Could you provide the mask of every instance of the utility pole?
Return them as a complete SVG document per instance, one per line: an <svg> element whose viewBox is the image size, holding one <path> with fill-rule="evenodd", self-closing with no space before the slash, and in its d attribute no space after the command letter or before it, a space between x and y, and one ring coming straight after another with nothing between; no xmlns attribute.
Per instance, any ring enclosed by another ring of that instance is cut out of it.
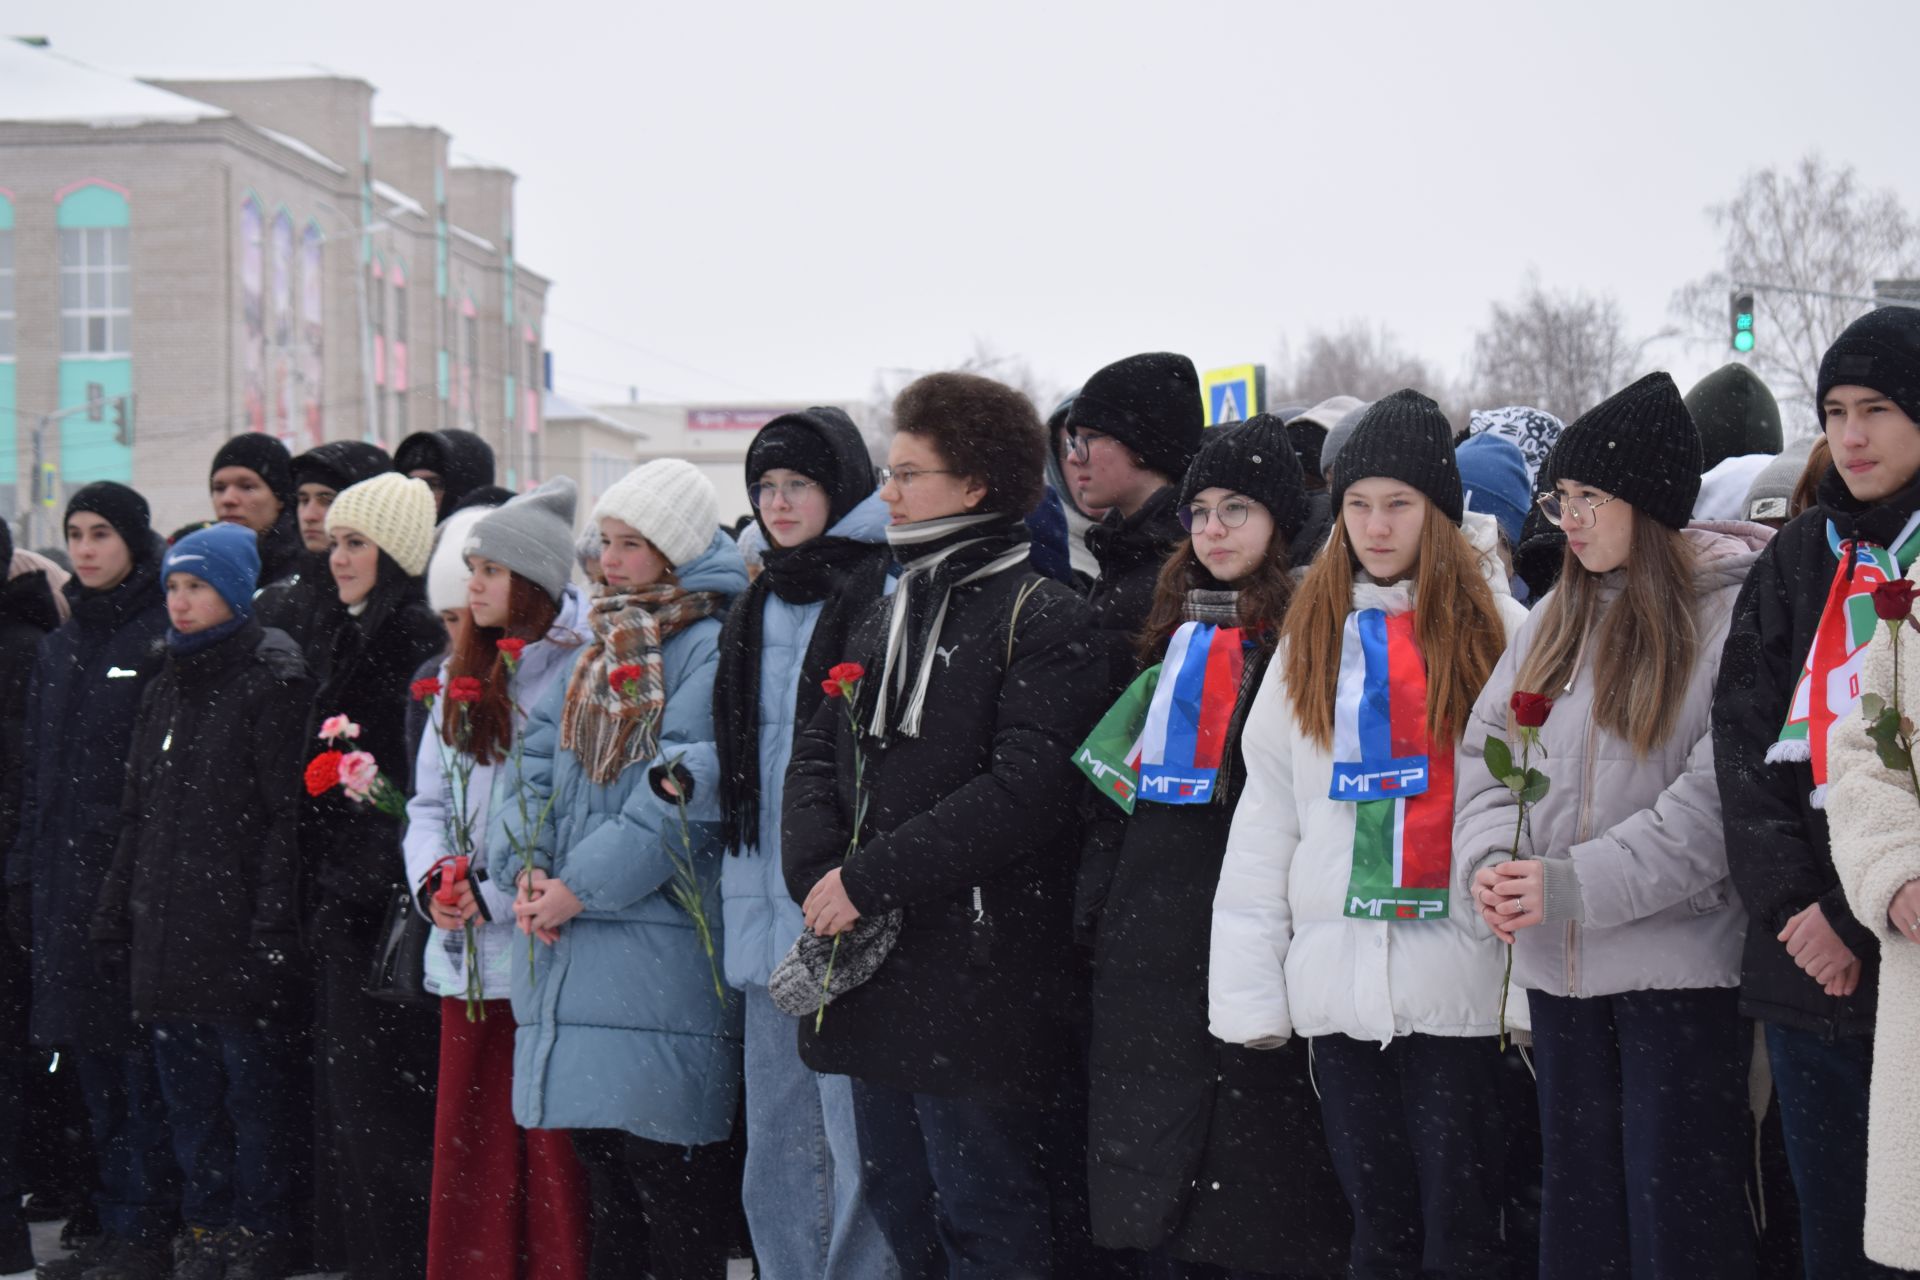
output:
<svg viewBox="0 0 1920 1280"><path fill-rule="evenodd" d="M102 417L103 400L91 397L87 402L64 409L38 415L32 436L33 463L31 497L23 532L28 547L46 544L56 530L42 530L42 509L57 506L58 471L46 462L46 433L54 424L83 413L96 420ZM115 399L116 422L122 421L122 414L130 415L132 398L131 394ZM124 443L132 444L130 425Z"/></svg>

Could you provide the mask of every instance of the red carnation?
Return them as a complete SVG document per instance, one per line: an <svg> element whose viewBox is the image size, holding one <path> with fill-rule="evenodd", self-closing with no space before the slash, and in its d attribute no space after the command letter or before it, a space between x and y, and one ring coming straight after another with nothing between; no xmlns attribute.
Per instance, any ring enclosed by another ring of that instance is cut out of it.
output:
<svg viewBox="0 0 1920 1280"><path fill-rule="evenodd" d="M643 667L638 664L625 664L610 670L607 683L616 694L628 695L632 692L630 686L637 685L643 677Z"/></svg>
<svg viewBox="0 0 1920 1280"><path fill-rule="evenodd" d="M864 668L861 664L852 662L842 662L831 667L828 678L822 681L822 687L828 697L851 697L855 684L865 676Z"/></svg>
<svg viewBox="0 0 1920 1280"><path fill-rule="evenodd" d="M340 765L344 754L336 750L329 750L314 757L306 767L304 775L305 786L310 796L318 797L338 784Z"/></svg>
<svg viewBox="0 0 1920 1280"><path fill-rule="evenodd" d="M1510 707L1517 725L1522 728L1534 729L1543 726L1548 719L1553 703L1552 699L1541 693L1517 691L1511 696Z"/></svg>
<svg viewBox="0 0 1920 1280"><path fill-rule="evenodd" d="M1915 583L1907 579L1898 579L1881 584L1872 593L1873 605L1877 617L1883 621L1898 622L1906 619L1912 614Z"/></svg>
<svg viewBox="0 0 1920 1280"><path fill-rule="evenodd" d="M523 639L508 637L496 641L497 650L512 663L519 662L527 642Z"/></svg>
<svg viewBox="0 0 1920 1280"><path fill-rule="evenodd" d="M429 677L413 681L410 687L410 695L413 701L424 701L439 695L443 689L439 678Z"/></svg>
<svg viewBox="0 0 1920 1280"><path fill-rule="evenodd" d="M475 703L481 700L484 690L482 683L476 676L460 676L453 679L447 693L448 700L457 703Z"/></svg>

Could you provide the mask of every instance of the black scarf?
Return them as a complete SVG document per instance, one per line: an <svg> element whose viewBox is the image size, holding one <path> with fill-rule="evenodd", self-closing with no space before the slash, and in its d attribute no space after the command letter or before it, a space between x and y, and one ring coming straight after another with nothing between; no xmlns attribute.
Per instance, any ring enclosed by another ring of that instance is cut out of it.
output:
<svg viewBox="0 0 1920 1280"><path fill-rule="evenodd" d="M1819 482L1816 491L1819 510L1830 520L1842 542L1858 540L1882 547L1891 547L1908 520L1920 506L1920 477L1901 489L1874 503L1864 503L1852 496L1837 468L1830 466Z"/></svg>
<svg viewBox="0 0 1920 1280"><path fill-rule="evenodd" d="M760 819L760 672L765 604L769 593L792 605L825 602L808 643L795 696L795 735L806 725L825 696L821 684L831 666L849 658L846 647L850 633L866 608L881 595L891 555L886 545L823 535L791 549L770 548L762 555L763 569L728 615L720 639L720 667L715 685L714 715L720 772L723 842L733 854L757 848Z"/></svg>
<svg viewBox="0 0 1920 1280"><path fill-rule="evenodd" d="M898 732L918 738L925 694L953 589L1026 564L1029 539L1028 527L1018 515L985 514L947 517L890 527L889 543L903 570L891 601L876 670L868 670L861 698L861 723L866 733L883 740Z"/></svg>

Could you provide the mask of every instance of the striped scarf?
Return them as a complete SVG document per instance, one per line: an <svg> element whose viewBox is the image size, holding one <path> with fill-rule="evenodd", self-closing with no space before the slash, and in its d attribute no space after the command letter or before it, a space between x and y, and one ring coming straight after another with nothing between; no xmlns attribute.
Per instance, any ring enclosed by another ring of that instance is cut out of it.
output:
<svg viewBox="0 0 1920 1280"><path fill-rule="evenodd" d="M1451 867L1455 761L1448 743L1435 752L1427 737L1427 671L1416 641L1413 611L1404 607L1392 612L1377 607L1353 609L1345 624L1336 692L1331 800L1355 805L1356 824L1345 916L1373 920L1421 920L1447 917ZM1405 600L1404 593L1385 593L1389 604Z"/></svg>
<svg viewBox="0 0 1920 1280"><path fill-rule="evenodd" d="M658 583L632 592L600 597L591 604L589 618L595 639L576 661L569 681L561 723L560 746L576 754L591 782L608 786L628 765L652 758L656 750L666 697L662 644L687 626L722 611L728 598L716 592L687 592L675 583ZM632 697L610 685L609 675L622 666L639 667L638 688Z"/></svg>

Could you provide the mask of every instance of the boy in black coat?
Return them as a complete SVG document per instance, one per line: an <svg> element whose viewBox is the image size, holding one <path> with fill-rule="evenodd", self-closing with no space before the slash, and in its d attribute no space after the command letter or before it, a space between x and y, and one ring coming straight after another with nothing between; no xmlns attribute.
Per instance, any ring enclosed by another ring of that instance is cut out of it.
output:
<svg viewBox="0 0 1920 1280"><path fill-rule="evenodd" d="M183 1173L182 1233L175 1242L173 1277L250 1280L287 1274L293 1148L303 1129L286 1087L298 1066L285 1029L304 1017L296 884L302 737L311 688L298 647L283 632L261 628L251 615L259 562L256 538L244 527L220 525L189 535L170 549L162 566L171 626L166 667L142 700L129 761L122 836L90 933L102 969L129 979L133 1015L150 1026L177 1160Z"/></svg>

